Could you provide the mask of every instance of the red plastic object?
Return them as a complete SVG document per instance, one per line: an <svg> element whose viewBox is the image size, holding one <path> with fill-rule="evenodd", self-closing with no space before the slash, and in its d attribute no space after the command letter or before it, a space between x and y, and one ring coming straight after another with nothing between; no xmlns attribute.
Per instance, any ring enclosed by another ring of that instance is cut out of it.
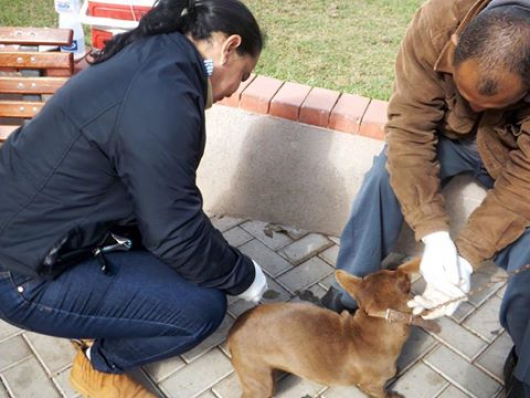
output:
<svg viewBox="0 0 530 398"><path fill-rule="evenodd" d="M138 20L152 8L148 6L109 3L88 1L88 15L92 16L122 20Z"/></svg>

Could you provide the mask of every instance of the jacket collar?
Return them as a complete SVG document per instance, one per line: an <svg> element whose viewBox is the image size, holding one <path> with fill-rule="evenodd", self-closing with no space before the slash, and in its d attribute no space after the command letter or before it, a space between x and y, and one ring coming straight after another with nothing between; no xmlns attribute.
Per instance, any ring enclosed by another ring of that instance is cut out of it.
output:
<svg viewBox="0 0 530 398"><path fill-rule="evenodd" d="M436 61L434 65L434 71L444 73L453 74L453 59L455 48L455 43L450 38L445 45L440 55ZM458 36L467 26L471 20L477 16L487 5L491 0L477 0L471 8L467 13L462 21L459 25L454 33Z"/></svg>

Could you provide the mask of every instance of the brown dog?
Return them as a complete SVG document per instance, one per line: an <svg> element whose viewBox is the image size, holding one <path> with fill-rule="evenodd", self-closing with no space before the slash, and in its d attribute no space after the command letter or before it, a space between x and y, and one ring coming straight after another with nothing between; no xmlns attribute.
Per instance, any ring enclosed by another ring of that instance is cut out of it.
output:
<svg viewBox="0 0 530 398"><path fill-rule="evenodd" d="M418 271L419 259L400 266L396 271L383 270L360 279L340 270L334 272L338 283L355 298L360 308L353 316L346 311L340 314L310 304L296 303L281 303L267 304L253 308L240 316L229 332L228 348L232 355L232 362L241 383L244 398L269 398L273 396L274 388L273 369L282 370L316 382L323 385L334 386L356 385L371 397L402 397L398 394L385 391L383 386L396 372L396 361L409 335L410 323L432 328L432 323L422 324L421 318L412 317L406 304L411 298L410 290L411 286L409 274Z"/></svg>

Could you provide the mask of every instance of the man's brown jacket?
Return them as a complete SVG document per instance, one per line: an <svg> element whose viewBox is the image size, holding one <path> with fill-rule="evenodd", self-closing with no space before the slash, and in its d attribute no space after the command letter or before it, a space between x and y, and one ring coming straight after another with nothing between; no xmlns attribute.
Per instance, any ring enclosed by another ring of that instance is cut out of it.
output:
<svg viewBox="0 0 530 398"><path fill-rule="evenodd" d="M506 109L474 113L457 91L453 78L452 60L455 46L451 38L454 33L459 34L491 0L430 0L418 10L403 40L396 63L396 71L394 91L389 104L389 120L385 128L386 138L388 145L388 168L391 178L391 184L400 202L405 219L413 229L417 240L432 232L449 229L443 196L440 191L439 168L436 157L436 145L438 133L454 139L475 134L479 154L488 172L495 180L494 188L489 190L484 201L471 215L467 223L455 240L459 253L475 267L513 242L530 226L530 104L523 101Z"/></svg>

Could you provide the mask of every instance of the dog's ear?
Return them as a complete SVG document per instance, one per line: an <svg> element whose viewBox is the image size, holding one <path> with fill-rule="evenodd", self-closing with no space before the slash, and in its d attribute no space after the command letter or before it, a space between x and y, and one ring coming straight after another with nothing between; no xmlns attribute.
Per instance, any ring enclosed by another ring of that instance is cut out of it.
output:
<svg viewBox="0 0 530 398"><path fill-rule="evenodd" d="M407 274L418 273L419 273L419 270L421 259L418 257L400 265L397 269Z"/></svg>
<svg viewBox="0 0 530 398"><path fill-rule="evenodd" d="M361 283L361 279L342 270L336 270L335 273L335 277L337 281L348 293L352 295L356 295L359 290Z"/></svg>

